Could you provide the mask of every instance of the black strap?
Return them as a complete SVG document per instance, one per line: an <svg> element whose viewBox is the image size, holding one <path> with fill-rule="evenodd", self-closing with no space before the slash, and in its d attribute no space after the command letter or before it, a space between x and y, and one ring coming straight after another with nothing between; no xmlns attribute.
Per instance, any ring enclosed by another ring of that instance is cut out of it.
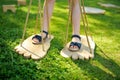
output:
<svg viewBox="0 0 120 80"><path fill-rule="evenodd" d="M43 38L39 35L35 35L32 39L36 38L37 39L38 39L40 43L42 39ZM43 39L47 38L48 34L48 32L43 30L43 33L47 34L45 35L47 36Z"/></svg>
<svg viewBox="0 0 120 80"><path fill-rule="evenodd" d="M43 30L43 31L47 36L48 34L48 32Z"/></svg>
<svg viewBox="0 0 120 80"><path fill-rule="evenodd" d="M79 38L81 41L81 37L78 35L72 35L72 38L75 37Z"/></svg>
<svg viewBox="0 0 120 80"><path fill-rule="evenodd" d="M42 37L38 35L35 35L32 39L36 38L37 39L38 39L40 43L42 39Z"/></svg>
<svg viewBox="0 0 120 80"><path fill-rule="evenodd" d="M77 46L80 50L81 47L81 43L75 42L71 42L69 47L73 46Z"/></svg>

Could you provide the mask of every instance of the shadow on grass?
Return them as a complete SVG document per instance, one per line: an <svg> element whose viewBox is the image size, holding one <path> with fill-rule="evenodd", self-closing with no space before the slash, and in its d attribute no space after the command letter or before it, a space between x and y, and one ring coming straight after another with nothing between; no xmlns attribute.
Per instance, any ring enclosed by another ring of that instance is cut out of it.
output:
<svg viewBox="0 0 120 80"><path fill-rule="evenodd" d="M90 80L91 79L106 80L119 80L120 79L120 75L118 74L120 74L119 70L120 72L120 67L116 62L106 55L106 53L104 53L104 51L100 49L101 48L97 46L96 49L99 49L100 52L98 54L96 50L95 51L95 58L91 60L87 61L73 61L76 65L84 71L83 74L84 75L88 76ZM99 54L100 53L102 54Z"/></svg>

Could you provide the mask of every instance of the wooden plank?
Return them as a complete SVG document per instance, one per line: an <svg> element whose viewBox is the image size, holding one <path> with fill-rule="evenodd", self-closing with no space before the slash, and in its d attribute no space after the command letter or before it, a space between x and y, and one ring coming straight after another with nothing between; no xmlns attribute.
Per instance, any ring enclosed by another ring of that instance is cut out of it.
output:
<svg viewBox="0 0 120 80"><path fill-rule="evenodd" d="M26 5L26 0L17 0L18 4L18 6L23 5L23 6Z"/></svg>
<svg viewBox="0 0 120 80"><path fill-rule="evenodd" d="M8 12L6 11L11 10L14 14L16 12L16 8L15 5L5 5L1 6L3 7L3 12Z"/></svg>
<svg viewBox="0 0 120 80"><path fill-rule="evenodd" d="M106 3L108 4L98 2L99 5L107 8L119 8L120 10L120 6L114 5L115 4Z"/></svg>
<svg viewBox="0 0 120 80"><path fill-rule="evenodd" d="M93 7L85 7L85 10L86 14L105 14L105 10Z"/></svg>

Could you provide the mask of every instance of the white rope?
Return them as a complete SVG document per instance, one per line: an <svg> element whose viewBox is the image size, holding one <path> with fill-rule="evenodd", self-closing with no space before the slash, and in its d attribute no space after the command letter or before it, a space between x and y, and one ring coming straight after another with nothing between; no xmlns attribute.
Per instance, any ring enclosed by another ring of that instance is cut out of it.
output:
<svg viewBox="0 0 120 80"><path fill-rule="evenodd" d="M68 15L68 19L66 28L66 32L65 41L65 46L67 44L68 40L68 33L70 24L71 18L71 13L72 15L71 10L72 4L72 0L69 0L69 8Z"/></svg>

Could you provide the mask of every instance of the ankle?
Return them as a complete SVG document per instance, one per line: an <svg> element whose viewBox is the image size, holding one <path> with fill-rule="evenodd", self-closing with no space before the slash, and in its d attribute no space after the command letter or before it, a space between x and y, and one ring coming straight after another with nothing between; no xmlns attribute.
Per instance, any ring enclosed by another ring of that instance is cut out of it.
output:
<svg viewBox="0 0 120 80"><path fill-rule="evenodd" d="M47 37L48 36L48 32L44 30L43 30L41 34L43 38Z"/></svg>
<svg viewBox="0 0 120 80"><path fill-rule="evenodd" d="M73 40L71 41L76 42L80 42L80 39L79 39L75 37L71 39Z"/></svg>
<svg viewBox="0 0 120 80"><path fill-rule="evenodd" d="M81 37L78 35L72 35L72 41L75 42L80 42L81 41Z"/></svg>

